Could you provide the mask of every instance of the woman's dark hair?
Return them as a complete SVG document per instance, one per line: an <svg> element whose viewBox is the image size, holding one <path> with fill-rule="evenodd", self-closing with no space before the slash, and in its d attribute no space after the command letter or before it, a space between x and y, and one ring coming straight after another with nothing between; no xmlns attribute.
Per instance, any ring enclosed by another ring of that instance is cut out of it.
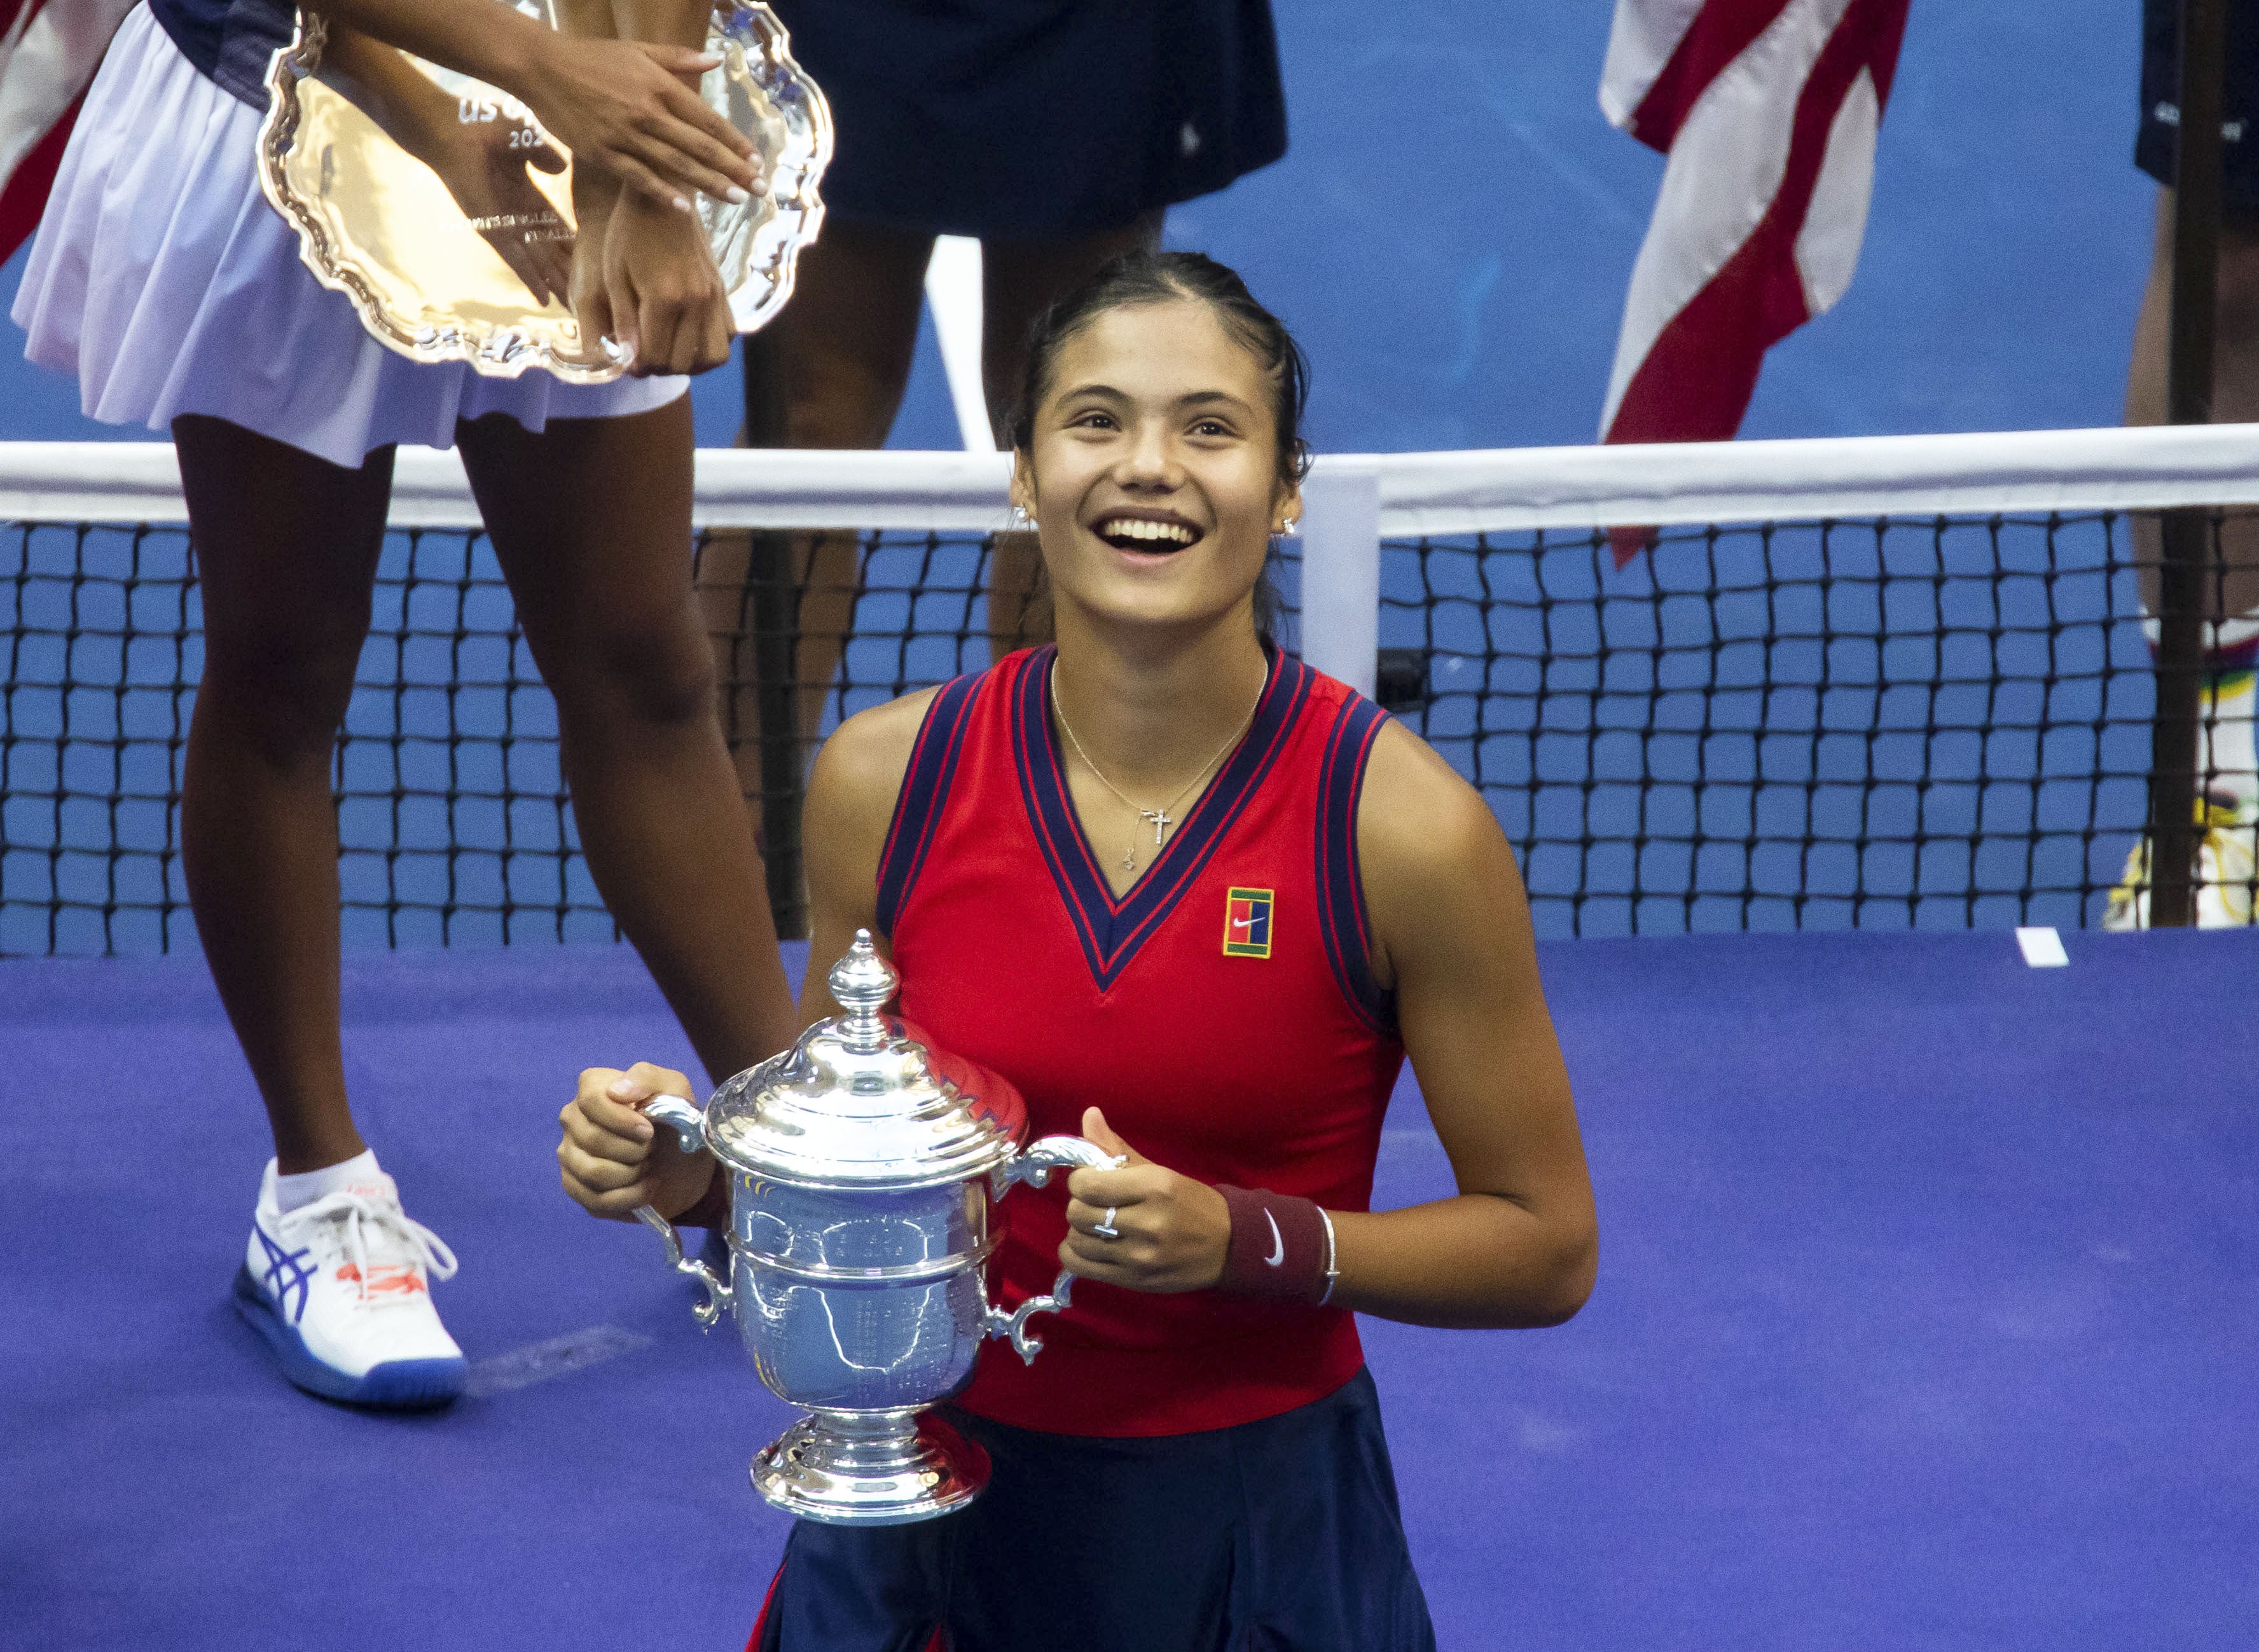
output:
<svg viewBox="0 0 2259 1652"><path fill-rule="evenodd" d="M1101 267L1085 284L1064 296L1038 315L1030 329L1023 381L1008 431L1015 450L1031 451L1035 415L1046 391L1057 356L1065 345L1106 312L1130 306L1185 301L1204 302L1234 338L1261 363L1272 385L1279 475L1282 482L1298 482L1308 469L1308 452L1301 431L1308 391L1308 365L1301 349L1278 318L1254 298L1236 272L1204 254L1189 252L1137 251L1119 256Z"/></svg>
<svg viewBox="0 0 2259 1652"><path fill-rule="evenodd" d="M1065 345L1104 314L1125 307L1186 301L1206 303L1229 333L1261 364L1272 386L1278 477L1282 485L1298 483L1309 469L1309 452L1301 431L1308 394L1309 368L1305 354L1280 321L1254 298L1237 272L1202 253L1180 251L1137 251L1116 257L1039 314L1030 327L1019 396L1008 426L1014 449L1031 453L1035 416L1047 391L1057 357ZM1257 626L1265 639L1273 637L1281 602L1266 570L1255 592Z"/></svg>

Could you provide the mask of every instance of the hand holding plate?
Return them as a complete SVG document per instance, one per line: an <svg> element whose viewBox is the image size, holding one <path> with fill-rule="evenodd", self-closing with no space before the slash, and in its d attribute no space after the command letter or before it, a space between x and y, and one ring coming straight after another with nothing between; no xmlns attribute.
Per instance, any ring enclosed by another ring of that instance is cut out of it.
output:
<svg viewBox="0 0 2259 1652"><path fill-rule="evenodd" d="M522 95L543 124L580 163L604 172L658 203L689 211L695 192L740 203L766 189L751 139L702 99L694 89L701 75L721 62L719 56L686 47L646 42L600 40L551 33L538 53Z"/></svg>
<svg viewBox="0 0 2259 1652"><path fill-rule="evenodd" d="M602 235L602 279L611 324L608 335L633 351L632 374L644 374L702 373L728 360L733 334L728 297L701 226L695 218L651 203L641 196L624 194L609 216Z"/></svg>

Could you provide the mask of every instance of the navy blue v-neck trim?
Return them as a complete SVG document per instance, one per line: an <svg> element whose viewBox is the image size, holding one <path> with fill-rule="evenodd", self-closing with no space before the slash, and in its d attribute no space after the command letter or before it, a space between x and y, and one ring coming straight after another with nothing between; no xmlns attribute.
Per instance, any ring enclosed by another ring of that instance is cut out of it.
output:
<svg viewBox="0 0 2259 1652"><path fill-rule="evenodd" d="M1297 659L1274 651L1271 673L1238 748L1151 865L1117 903L1107 884L1071 805L1061 751L1048 712L1048 686L1056 649L1047 646L1029 659L1016 680L1012 722L1014 755L1029 819L1099 990L1107 990L1184 896L1269 773L1299 716L1315 674Z"/></svg>

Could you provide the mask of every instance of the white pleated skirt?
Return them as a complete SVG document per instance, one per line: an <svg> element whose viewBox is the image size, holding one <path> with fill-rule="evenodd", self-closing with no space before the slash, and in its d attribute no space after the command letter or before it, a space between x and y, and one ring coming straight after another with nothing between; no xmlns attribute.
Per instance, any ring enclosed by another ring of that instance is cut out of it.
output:
<svg viewBox="0 0 2259 1652"><path fill-rule="evenodd" d="M298 239L261 193L254 151L261 115L197 72L143 6L122 25L90 89L59 170L12 310L32 361L78 377L83 412L99 421L164 430L181 414L216 416L341 466L358 466L371 450L393 443L452 446L457 420L502 411L535 432L549 419L625 416L663 405L686 392L684 377L625 379L596 387L567 384L536 369L512 380L481 376L465 364L423 365L388 350L365 330L348 298L321 285L300 260Z"/></svg>

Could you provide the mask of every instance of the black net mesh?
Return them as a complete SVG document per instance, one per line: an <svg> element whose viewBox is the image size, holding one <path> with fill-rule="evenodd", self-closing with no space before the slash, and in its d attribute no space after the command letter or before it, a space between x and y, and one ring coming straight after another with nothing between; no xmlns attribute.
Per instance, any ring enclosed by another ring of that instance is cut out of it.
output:
<svg viewBox="0 0 2259 1652"><path fill-rule="evenodd" d="M559 767L556 708L535 670L491 547L482 535L454 530L392 533L379 562L373 619L335 759L346 943L423 945L615 938L616 930L581 855ZM202 652L200 600L184 530L17 523L5 527L6 717L0 736L0 955L148 953L195 944L180 856L178 798ZM843 716L988 662L985 585L996 540L975 535L712 534L698 538L701 588L724 681L722 707L749 800L766 816L775 895L789 929L799 895L795 851L799 780L822 737Z"/></svg>
<svg viewBox="0 0 2259 1652"><path fill-rule="evenodd" d="M2143 824L2153 687L2126 516L1671 529L1620 570L1603 533L1538 534L1389 544L1383 552L1382 695L1484 792L1518 850L1541 936L1759 928L2092 923ZM346 943L407 945L612 938L614 929L580 855L559 770L555 709L533 669L489 547L480 535L432 530L392 534L381 559L374 619L336 762ZM83 954L159 952L194 943L178 852L177 796L201 649L193 563L182 530L19 523L0 542L8 654L0 782L0 952ZM1007 640L1044 623L1015 542L989 535L735 533L701 538L701 589L724 683L722 706L748 797L758 800L784 925L795 925L798 790L815 747L844 715L988 661L992 602Z"/></svg>
<svg viewBox="0 0 2259 1652"><path fill-rule="evenodd" d="M2153 683L2135 584L2128 517L2099 516L2028 520L1901 520L1668 530L1620 569L1606 533L1537 534L1386 545L1382 642L1412 652L1428 700L1414 723L1484 792L1517 848L1540 935L1650 933L1687 929L2082 924L2094 919L2146 817Z"/></svg>

